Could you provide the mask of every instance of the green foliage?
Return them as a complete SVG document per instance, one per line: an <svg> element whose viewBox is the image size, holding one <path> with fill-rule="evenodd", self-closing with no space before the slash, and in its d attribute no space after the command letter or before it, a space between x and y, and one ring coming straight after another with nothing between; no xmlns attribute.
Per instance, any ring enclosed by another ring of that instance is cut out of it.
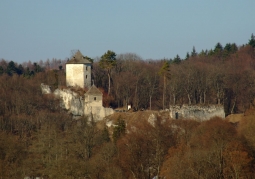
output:
<svg viewBox="0 0 255 179"><path fill-rule="evenodd" d="M91 58L87 56L84 57L84 58L91 62L92 64L94 60Z"/></svg>
<svg viewBox="0 0 255 179"><path fill-rule="evenodd" d="M213 56L214 54L214 52L211 48L208 52L208 56Z"/></svg>
<svg viewBox="0 0 255 179"><path fill-rule="evenodd" d="M116 56L115 52L108 50L105 54L101 56L101 60L99 62L100 67L104 69L110 70L111 69L115 66L116 66Z"/></svg>
<svg viewBox="0 0 255 179"><path fill-rule="evenodd" d="M254 49L255 45L255 37L252 32L251 38L252 39L250 39L248 44L252 46Z"/></svg>
<svg viewBox="0 0 255 179"><path fill-rule="evenodd" d="M176 64L180 64L181 63L181 59L178 54L177 54L175 58L173 59L172 63Z"/></svg>
<svg viewBox="0 0 255 179"><path fill-rule="evenodd" d="M188 51L185 58L185 60L186 60L190 58L190 55Z"/></svg>
<svg viewBox="0 0 255 179"><path fill-rule="evenodd" d="M170 66L169 61L167 61L165 60L162 67L161 68L159 72L159 74L165 76L168 72L169 74L170 68L169 69Z"/></svg>
<svg viewBox="0 0 255 179"><path fill-rule="evenodd" d="M238 49L235 43L230 44L232 43L227 43L224 48L223 52L224 54L223 55L225 58L232 54L237 52Z"/></svg>
<svg viewBox="0 0 255 179"><path fill-rule="evenodd" d="M204 57L207 55L207 52L203 50L199 53L200 58L201 56Z"/></svg>
<svg viewBox="0 0 255 179"><path fill-rule="evenodd" d="M22 75L27 78L33 77L36 73L43 72L44 70L45 69L41 67L41 66L36 63L33 64L32 69L34 70L30 70L27 66L25 70L24 67L20 64L18 65L12 61L10 61L5 68L2 66L0 66L0 75L4 73L9 74L7 75L11 76L15 74L20 75L18 76Z"/></svg>
<svg viewBox="0 0 255 179"><path fill-rule="evenodd" d="M214 53L218 53L222 51L223 49L222 45L218 42L215 46L214 51Z"/></svg>
<svg viewBox="0 0 255 179"><path fill-rule="evenodd" d="M105 54L101 56L101 58L99 62L99 66L102 68L107 70L108 80L108 96L110 95L111 91L111 72L112 68L116 66L117 62L116 61L116 56L115 52L108 50Z"/></svg>
<svg viewBox="0 0 255 179"><path fill-rule="evenodd" d="M230 52L231 52L231 44L229 43L227 43L224 48L225 51Z"/></svg>
<svg viewBox="0 0 255 179"><path fill-rule="evenodd" d="M120 118L122 117L120 115L117 120L117 123L115 124L116 126L114 127L113 134L113 140L116 142L121 136L125 134L126 130L126 125L124 120Z"/></svg>
<svg viewBox="0 0 255 179"><path fill-rule="evenodd" d="M191 57L193 57L197 56L197 53L195 47L194 45L191 53Z"/></svg>
<svg viewBox="0 0 255 179"><path fill-rule="evenodd" d="M29 78L34 76L35 75L34 71L30 71L29 67L28 67L24 70L23 75L24 77Z"/></svg>
<svg viewBox="0 0 255 179"><path fill-rule="evenodd" d="M41 66L36 63L32 64L34 65L34 69L35 73L41 72L45 71L44 70Z"/></svg>
<svg viewBox="0 0 255 179"><path fill-rule="evenodd" d="M12 76L13 74L17 73L17 69L14 62L12 61L11 60L8 64L6 71L8 75Z"/></svg>
<svg viewBox="0 0 255 179"><path fill-rule="evenodd" d="M232 53L236 53L238 50L238 48L236 44L234 43L231 44L231 48L230 52Z"/></svg>
<svg viewBox="0 0 255 179"><path fill-rule="evenodd" d="M21 75L22 74L24 70L22 66L23 65L19 65L17 68L16 65L12 60L10 63L9 61L7 68L6 69L6 73L10 76L15 75L13 74ZM4 73L4 70L2 67L3 71Z"/></svg>
<svg viewBox="0 0 255 179"><path fill-rule="evenodd" d="M22 75L24 73L24 69L22 65L19 65L17 69L17 73L18 75Z"/></svg>
<svg viewBox="0 0 255 179"><path fill-rule="evenodd" d="M2 66L0 66L0 74L1 76L4 72L4 70Z"/></svg>

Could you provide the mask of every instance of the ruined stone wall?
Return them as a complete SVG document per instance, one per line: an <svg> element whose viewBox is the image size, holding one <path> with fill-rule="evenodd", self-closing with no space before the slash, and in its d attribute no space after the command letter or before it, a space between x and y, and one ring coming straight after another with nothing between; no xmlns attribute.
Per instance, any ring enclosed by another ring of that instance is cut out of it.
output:
<svg viewBox="0 0 255 179"><path fill-rule="evenodd" d="M85 115L91 118L93 115L93 120L96 121L102 120L105 117L114 113L114 110L111 108L104 108L103 106L99 107L101 106L88 106L85 103L84 114Z"/></svg>
<svg viewBox="0 0 255 179"><path fill-rule="evenodd" d="M97 121L105 117L106 116L110 115L114 113L114 110L111 108L104 108L102 105L102 96L86 95L85 96L85 100L84 115L91 116L89 115L93 115L93 119L96 121ZM97 99L94 99L95 98Z"/></svg>
<svg viewBox="0 0 255 179"><path fill-rule="evenodd" d="M179 106L175 105L170 107L170 117L174 119L194 119L200 121L208 120L213 117L217 116L218 117L225 118L225 116L224 107L221 105L208 105L204 106L194 105L185 105Z"/></svg>

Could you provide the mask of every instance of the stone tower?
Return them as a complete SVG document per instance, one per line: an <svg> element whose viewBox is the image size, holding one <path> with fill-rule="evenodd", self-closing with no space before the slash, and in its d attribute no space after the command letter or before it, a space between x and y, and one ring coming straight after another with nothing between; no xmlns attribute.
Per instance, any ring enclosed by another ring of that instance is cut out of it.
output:
<svg viewBox="0 0 255 179"><path fill-rule="evenodd" d="M90 88L91 86L91 72L92 62L82 55L82 53L78 50L71 60L69 60L66 64L66 86L78 86L82 88Z"/></svg>

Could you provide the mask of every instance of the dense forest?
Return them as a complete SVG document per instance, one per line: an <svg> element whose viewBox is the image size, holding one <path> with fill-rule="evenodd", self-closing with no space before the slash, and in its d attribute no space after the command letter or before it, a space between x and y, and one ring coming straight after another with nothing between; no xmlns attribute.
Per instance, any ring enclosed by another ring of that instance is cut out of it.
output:
<svg viewBox="0 0 255 179"><path fill-rule="evenodd" d="M103 124L99 124L93 121L89 121L84 117L78 120L74 120L71 115L59 107L59 101L51 95L42 95L40 87L41 82L47 84L54 88L65 86L65 64L67 60L59 60L55 59L34 63L28 62L20 64L2 59L0 63L0 178L21 178L27 176L49 178L90 178L95 179L124 178L146 179L155 177L176 179L177 178L254 178L255 162L255 121L254 103L255 91L255 38L253 34L246 45L238 46L234 43L229 43L223 46L218 42L213 49L196 52L195 46L182 60L178 54L174 59L144 60L136 54L129 53L116 55L113 51L108 51L100 57L94 59L92 74L95 83L104 93L104 106L110 106L116 108L132 104L134 112L143 109L152 110L167 109L171 105L194 104L198 105L219 104L224 105L226 114L237 113L244 113L243 119L237 124L233 124L223 119L217 118L202 122L191 120L164 120L160 115L153 126L145 120L139 120L131 126L127 126L124 120L120 115L111 131Z"/></svg>

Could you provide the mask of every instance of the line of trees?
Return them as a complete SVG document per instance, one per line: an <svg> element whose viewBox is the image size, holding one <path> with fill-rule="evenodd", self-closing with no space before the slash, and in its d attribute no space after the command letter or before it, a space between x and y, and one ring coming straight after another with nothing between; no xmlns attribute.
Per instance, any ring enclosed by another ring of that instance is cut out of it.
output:
<svg viewBox="0 0 255 179"><path fill-rule="evenodd" d="M9 62L3 59L0 60L0 75L6 74L10 76L14 75L15 74L20 76L21 75L28 78L35 75L36 73L43 72L46 70L60 70L65 69L65 64L67 60L58 60L53 58L52 60L47 59L44 63L41 59L38 63L36 62L32 63L31 61L25 62L21 63L23 64L18 64L12 61Z"/></svg>
<svg viewBox="0 0 255 179"><path fill-rule="evenodd" d="M255 57L254 44L255 38L253 34L247 44L239 47L234 43L227 43L224 47L218 42L213 49L197 52L194 46L192 51L186 55L185 59L181 59L178 54L172 59L150 60L144 60L136 54L130 53L116 55L116 53L109 50L99 58L94 59L92 74L95 84L107 94L104 98L104 105L114 107L125 107L130 103L134 110L145 109L164 109L169 108L169 105L196 104L219 104L224 105L226 113L244 112L251 105L253 105L253 100L255 96L254 81ZM47 71L51 69L55 69L57 73L66 67L64 64L66 60L59 60L53 59L45 62L33 63L29 62L21 64L17 64L12 61L8 62L1 60L0 65L0 75L5 73L10 76L14 74L30 77L39 72ZM65 71L60 74L56 74L55 77L58 81L54 86L65 85Z"/></svg>
<svg viewBox="0 0 255 179"><path fill-rule="evenodd" d="M254 75L255 65L254 36L252 35L248 44L239 47L234 43L227 43L224 47L219 43L216 44L214 49L208 50L203 50L198 54L193 46L191 54L187 53L186 59L182 59L177 55L174 59L151 60L144 60L136 54L129 53L117 55L113 52L109 51L100 58L94 61L92 74L96 84L108 92L108 105L115 107L121 107L132 103L134 110L145 109L164 109L169 108L169 105L196 104L219 104L224 105L226 113L243 112L252 105L255 95L255 86ZM108 53L113 53L114 57L109 60L105 60ZM101 68L108 69L105 71ZM107 62L108 66L105 65Z"/></svg>

